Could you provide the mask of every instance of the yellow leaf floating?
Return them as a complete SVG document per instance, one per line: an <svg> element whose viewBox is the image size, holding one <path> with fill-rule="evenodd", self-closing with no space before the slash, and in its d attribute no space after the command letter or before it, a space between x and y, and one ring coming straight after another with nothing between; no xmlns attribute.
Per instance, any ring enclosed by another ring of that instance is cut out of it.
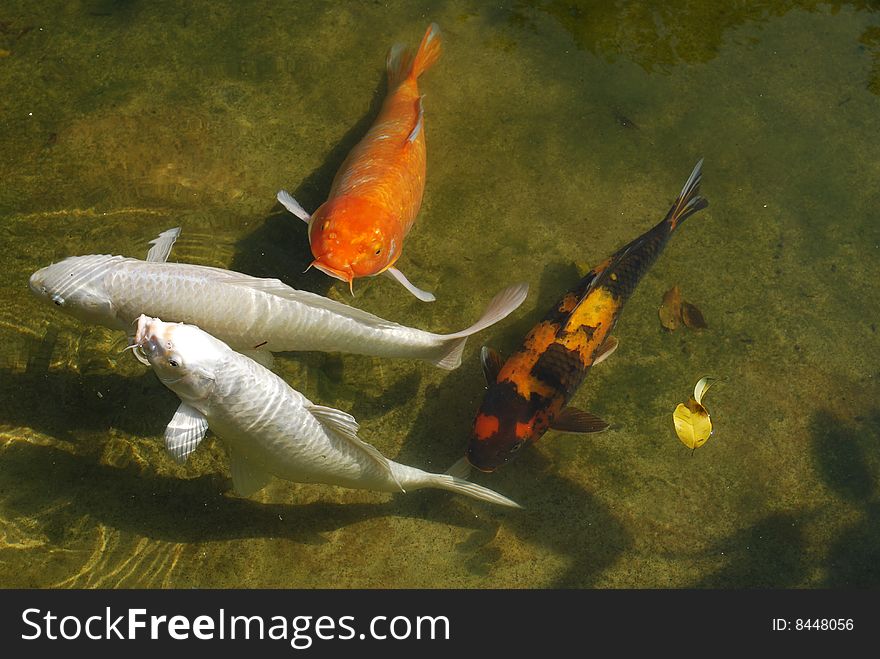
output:
<svg viewBox="0 0 880 659"><path fill-rule="evenodd" d="M695 449L706 443L713 431L711 420L708 412L702 404L702 400L706 392L717 379L705 377L695 384L694 395L686 404L680 402L673 413L673 421L677 435L684 445L691 449Z"/></svg>

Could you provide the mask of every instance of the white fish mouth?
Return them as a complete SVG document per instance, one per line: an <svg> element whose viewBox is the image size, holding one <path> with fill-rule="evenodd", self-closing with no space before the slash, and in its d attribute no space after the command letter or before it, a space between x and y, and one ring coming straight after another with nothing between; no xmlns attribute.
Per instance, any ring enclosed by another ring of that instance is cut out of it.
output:
<svg viewBox="0 0 880 659"><path fill-rule="evenodd" d="M149 358L162 353L163 347L163 340L166 328L164 323L157 318L152 318L142 314L137 321L137 329L135 335L133 346L136 357L143 362L145 358L149 364Z"/></svg>

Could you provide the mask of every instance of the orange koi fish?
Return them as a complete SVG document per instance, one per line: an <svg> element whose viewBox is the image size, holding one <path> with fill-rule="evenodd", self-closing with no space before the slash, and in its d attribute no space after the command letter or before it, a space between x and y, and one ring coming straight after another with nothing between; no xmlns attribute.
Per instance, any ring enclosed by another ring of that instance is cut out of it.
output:
<svg viewBox="0 0 880 659"><path fill-rule="evenodd" d="M309 240L314 259L310 265L333 277L348 282L353 292L353 278L387 273L422 301L434 301L433 295L414 286L394 265L400 256L404 240L413 224L421 203L425 184L426 158L423 106L417 83L418 77L437 60L441 51L440 27L432 23L427 30L415 57L401 43L391 47L386 60L389 90L378 117L366 135L350 152L334 179L328 199L310 216L290 194L282 190L276 197L290 212L308 223Z"/></svg>
<svg viewBox="0 0 880 659"><path fill-rule="evenodd" d="M475 420L465 459L459 461L447 472L461 475L473 466L484 472L491 472L506 462L525 445L534 443L549 429L583 433L603 431L609 424L590 413L566 406L591 367L609 356L617 346L617 340L610 336L624 306L641 278L653 263L678 225L694 213L709 205L699 194L702 160L697 164L664 220L595 267L555 305L529 333L521 347L503 364L497 353L484 346L481 355L488 388Z"/></svg>

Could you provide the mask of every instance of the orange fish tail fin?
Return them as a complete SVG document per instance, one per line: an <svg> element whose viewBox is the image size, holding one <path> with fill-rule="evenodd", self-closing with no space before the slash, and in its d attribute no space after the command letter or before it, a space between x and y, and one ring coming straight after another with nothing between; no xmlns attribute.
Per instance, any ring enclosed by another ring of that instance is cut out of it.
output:
<svg viewBox="0 0 880 659"><path fill-rule="evenodd" d="M699 195L699 187L701 182L703 161L701 158L696 165L678 197L669 212L665 221L670 224L670 232L675 230L677 226L691 215L708 206L708 201L703 197Z"/></svg>
<svg viewBox="0 0 880 659"><path fill-rule="evenodd" d="M389 87L393 88L408 78L417 78L437 61L441 53L442 39L440 29L436 23L432 23L427 30L415 56L402 44L395 44L389 52L386 61L386 66L388 73Z"/></svg>

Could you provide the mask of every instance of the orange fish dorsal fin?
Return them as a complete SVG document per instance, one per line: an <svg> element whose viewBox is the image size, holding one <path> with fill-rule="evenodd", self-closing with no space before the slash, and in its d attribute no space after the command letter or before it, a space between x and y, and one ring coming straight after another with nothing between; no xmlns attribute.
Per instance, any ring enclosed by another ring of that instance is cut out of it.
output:
<svg viewBox="0 0 880 659"><path fill-rule="evenodd" d="M390 50L386 59L386 67L388 74L389 87L393 88L410 77L417 78L437 61L441 52L442 39L440 29L436 23L431 23L426 32L414 58L411 53L403 44L395 44Z"/></svg>

